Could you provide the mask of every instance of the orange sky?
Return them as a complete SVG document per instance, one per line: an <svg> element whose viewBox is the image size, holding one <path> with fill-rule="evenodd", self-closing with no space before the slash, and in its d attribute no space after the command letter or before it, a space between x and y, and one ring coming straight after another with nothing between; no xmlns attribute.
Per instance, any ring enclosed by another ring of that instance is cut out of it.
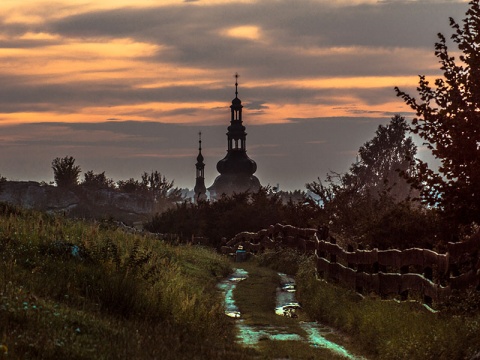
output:
<svg viewBox="0 0 480 360"><path fill-rule="evenodd" d="M239 2L227 1L201 1L190 3L179 1L110 1L94 2L62 1L54 3L38 1L4 1L0 5L4 24L26 28L22 31L2 34L0 39L17 47L0 47L0 75L19 76L26 85L41 87L45 85L70 84L93 86L98 83L122 80L131 90L177 86L203 87L212 89L233 86L232 69L208 69L202 66L185 65L152 58L170 50L168 44L150 42L135 38L135 34L103 37L68 36L48 31L46 24L62 18L98 11L127 7L134 8L172 6L179 7L211 7ZM93 100L69 105L67 110L60 103L58 108L37 102L42 112L21 110L0 114L2 123L64 121L97 122L110 118L143 120L180 123L204 121L204 117L198 119L159 114L186 107L206 110L227 105L217 100L200 101L181 99L177 101L163 101L159 98L134 103L98 103ZM379 73L366 76L353 74L330 76L323 74L287 78L279 71L278 78L259 79L250 75L248 68L241 67L240 72L241 95L248 96L250 87L269 86L301 91L307 89L320 92L326 90L362 89L366 91L383 88L391 89L395 86L414 87L417 81L416 73L391 75ZM301 101L276 103L268 102L264 104L268 108L257 120L261 123L283 122L292 117L339 116L351 116L350 109L356 109L356 115L360 116L373 113L380 117L383 112L400 112L409 110L391 93L391 99L373 104L354 96L339 92L333 99L335 103L325 104L321 102ZM418 66L427 69L426 52L420 49L355 46L309 46L299 45L288 45L287 51L292 51L301 56L347 56L352 53L370 57L379 56L397 57L401 62L405 52L418 59ZM217 36L227 42L232 38L266 47L280 47L273 37L262 30L262 24L250 24L247 18L243 26L225 26L215 30ZM366 4L377 2L372 0L354 2ZM343 0L335 5L353 4ZM247 5L256 1L245 1ZM233 95L226 94L227 99Z"/></svg>

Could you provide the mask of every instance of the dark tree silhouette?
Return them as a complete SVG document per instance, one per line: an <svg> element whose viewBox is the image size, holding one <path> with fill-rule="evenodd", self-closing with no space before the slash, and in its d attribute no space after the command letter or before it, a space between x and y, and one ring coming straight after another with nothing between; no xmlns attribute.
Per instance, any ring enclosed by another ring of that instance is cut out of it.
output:
<svg viewBox="0 0 480 360"><path fill-rule="evenodd" d="M96 174L92 171L91 170L84 173L84 180L81 185L91 188L96 189L114 189L115 187L115 182L111 179L106 177L104 172Z"/></svg>
<svg viewBox="0 0 480 360"><path fill-rule="evenodd" d="M410 176L414 176L415 172L414 162L417 150L411 137L407 137L408 125L403 117L396 115L391 120L389 124L385 126L380 125L377 130L373 139L365 143L359 150L359 161L353 164L345 179L348 186L355 186L362 192L370 192L374 197L386 191L397 201L401 201L407 199L411 194L411 187L399 173L404 173Z"/></svg>
<svg viewBox="0 0 480 360"><path fill-rule="evenodd" d="M331 230L347 239L373 247L385 248L389 247L404 248L408 246L425 245L426 231L432 228L433 218L426 210L419 208L419 204L410 201L414 194L409 183L399 173L415 175L416 147L411 138L407 136L408 127L404 118L398 115L393 117L388 125L378 127L374 138L360 147L357 160L345 174L329 173L325 183L319 180L305 185L308 189L320 198L320 205L324 210L324 220L329 222Z"/></svg>
<svg viewBox="0 0 480 360"><path fill-rule="evenodd" d="M289 202L285 204L278 194L272 193L268 187L261 187L258 192L248 192L236 193L230 196L225 195L213 202L201 201L195 204L185 202L154 216L151 221L145 225L146 229L153 232L178 234L182 240L189 240L193 235L207 237L211 246L220 247L222 237L229 239L238 233L244 231L257 231L276 223L281 222L301 227L309 227L319 225L315 222L318 218L318 207L308 204Z"/></svg>
<svg viewBox="0 0 480 360"><path fill-rule="evenodd" d="M407 94L396 87L394 91L417 113L412 123L412 131L422 137L435 157L442 161L437 173L429 168L425 162L419 162L417 176L410 179L421 192L422 199L431 206L439 207L456 230L459 225L468 225L474 222L480 223L480 9L479 0L471 1L462 26L450 17L450 25L454 32L451 38L460 51L459 61L449 54L445 37L438 33L439 40L435 45L435 54L439 61L444 76L435 80L433 88L424 75L420 76L418 88L419 100Z"/></svg>
<svg viewBox="0 0 480 360"><path fill-rule="evenodd" d="M52 162L52 167L54 174L54 180L58 187L69 188L78 184L78 180L81 170L79 166L75 165L75 159L71 156L67 156L63 158L56 157Z"/></svg>
<svg viewBox="0 0 480 360"><path fill-rule="evenodd" d="M139 181L134 179L135 178L131 178L127 180L121 180L117 181L117 186L120 192L131 193L140 192L142 188L142 186Z"/></svg>
<svg viewBox="0 0 480 360"><path fill-rule="evenodd" d="M324 205L331 202L338 196L345 196L352 199L348 202L354 201L355 196L368 196L377 197L386 192L397 201L403 201L411 196L411 187L403 178L400 173L411 175L415 174L415 158L417 149L412 139L406 135L408 127L404 118L396 114L387 126L379 125L374 138L360 147L357 160L346 174L331 173L327 175L327 187L319 181L306 184L307 189L319 196Z"/></svg>

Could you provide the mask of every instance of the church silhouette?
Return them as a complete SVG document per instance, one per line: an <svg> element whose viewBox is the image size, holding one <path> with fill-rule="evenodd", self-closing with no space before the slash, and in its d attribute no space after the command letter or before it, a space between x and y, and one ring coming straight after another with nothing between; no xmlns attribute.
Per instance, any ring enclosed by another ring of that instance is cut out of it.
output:
<svg viewBox="0 0 480 360"><path fill-rule="evenodd" d="M214 182L208 189L210 195L210 199L214 200L220 198L223 194L230 195L247 191L255 192L259 190L261 186L260 182L254 174L257 170L257 166L256 162L248 157L246 147L246 129L243 124L242 115L242 110L243 106L238 96L238 74L236 74L235 91L235 96L230 107L231 111L231 119L227 134L227 155L217 163L217 171L221 174L216 177ZM204 166L201 151L201 138L196 167L197 169L197 176L195 188L195 200L204 198L203 188L205 189L203 173Z"/></svg>

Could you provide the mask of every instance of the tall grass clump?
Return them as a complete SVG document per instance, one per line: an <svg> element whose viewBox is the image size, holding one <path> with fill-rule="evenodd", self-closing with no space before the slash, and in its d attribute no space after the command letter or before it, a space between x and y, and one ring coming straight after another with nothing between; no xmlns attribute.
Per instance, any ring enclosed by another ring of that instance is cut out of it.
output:
<svg viewBox="0 0 480 360"><path fill-rule="evenodd" d="M213 358L220 354L236 359L244 358L243 350L234 345L234 335L228 319L224 315L221 296L215 287L218 279L229 273L231 268L227 260L214 252L195 246L172 246L147 235L128 234L121 230L104 226L100 223L87 223L0 204L0 349L8 349L8 358L53 359L63 358L76 359L116 359L120 358L151 359Z"/></svg>
<svg viewBox="0 0 480 360"><path fill-rule="evenodd" d="M399 303L392 301L386 301L373 297L362 298L354 292L326 282L316 279L313 260L301 264L297 277L298 295L306 311L312 318L332 326L352 336L352 340L374 358L381 359L470 359L480 352L480 339L478 335L480 328L480 313L453 313L445 309L437 313L433 313L418 303L412 302Z"/></svg>
<svg viewBox="0 0 480 360"><path fill-rule="evenodd" d="M282 272L291 275L295 275L299 270L301 264L308 260L308 256L296 250L292 249L284 248L274 250L267 250L257 256L257 261L260 266L264 266L280 272Z"/></svg>

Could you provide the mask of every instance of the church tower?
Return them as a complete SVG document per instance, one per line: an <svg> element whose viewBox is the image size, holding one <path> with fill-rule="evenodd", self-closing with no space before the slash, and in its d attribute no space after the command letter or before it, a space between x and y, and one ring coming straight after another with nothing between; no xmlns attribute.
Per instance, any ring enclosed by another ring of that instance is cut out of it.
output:
<svg viewBox="0 0 480 360"><path fill-rule="evenodd" d="M230 195L247 191L255 192L259 190L261 185L257 177L253 175L257 171L257 166L255 162L247 156L246 149L246 137L245 126L243 126L242 113L243 106L238 96L238 74L236 74L235 91L235 96L230 107L231 111L231 119L227 134L227 155L217 163L217 170L220 174L209 189L211 198L220 198L222 194Z"/></svg>
<svg viewBox="0 0 480 360"><path fill-rule="evenodd" d="M199 132L199 153L197 157L196 170L196 181L194 189L194 200L196 203L201 200L207 200L206 193L206 189L204 181L204 169L205 165L204 162L204 158L201 152L202 148L201 146L202 142L201 137L201 132Z"/></svg>

